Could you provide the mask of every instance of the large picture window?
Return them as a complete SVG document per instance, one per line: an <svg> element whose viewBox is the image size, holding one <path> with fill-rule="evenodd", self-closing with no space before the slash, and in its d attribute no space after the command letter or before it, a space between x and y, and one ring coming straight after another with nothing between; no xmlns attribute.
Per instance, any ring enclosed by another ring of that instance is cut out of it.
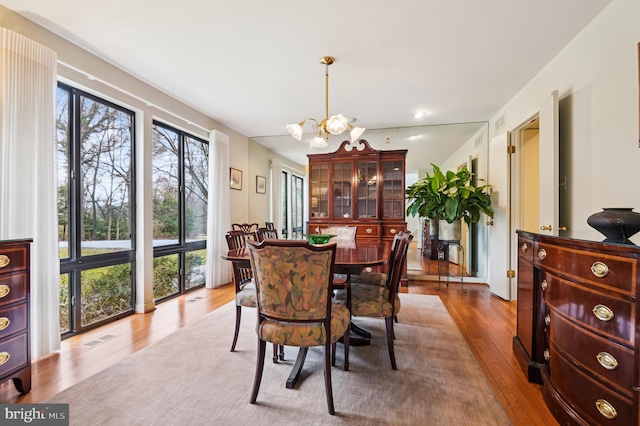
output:
<svg viewBox="0 0 640 426"><path fill-rule="evenodd" d="M64 337L132 313L134 300L134 204L135 194L134 175L134 112L82 91L60 83L57 92L58 197L60 273L60 330Z"/></svg>
<svg viewBox="0 0 640 426"><path fill-rule="evenodd" d="M188 290L205 285L206 234L209 146L207 142L163 123L154 122L153 143L153 197L154 275L153 284L155 301L162 300L182 293Z"/></svg>

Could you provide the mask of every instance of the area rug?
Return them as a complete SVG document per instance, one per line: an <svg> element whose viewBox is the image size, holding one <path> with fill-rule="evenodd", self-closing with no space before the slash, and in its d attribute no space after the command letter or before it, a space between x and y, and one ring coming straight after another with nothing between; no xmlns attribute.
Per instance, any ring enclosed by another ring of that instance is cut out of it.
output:
<svg viewBox="0 0 640 426"><path fill-rule="evenodd" d="M255 406L249 403L254 377L256 354L255 313L246 308L236 352L229 352L234 324L233 304L228 304L158 342L139 351L120 362L50 398L47 403L70 403L70 425L324 425L511 425L510 421L494 392L438 296L401 294L402 308L395 326L397 371L391 369L382 319L356 318L357 324L373 333L371 346L351 347L349 372L342 369L343 347L338 345L336 366L332 368L333 387L336 415L331 417L327 411L322 365L322 348L309 349L300 383L293 390L284 387L297 353L297 348L286 348L286 360L273 364L268 349L261 389Z"/></svg>

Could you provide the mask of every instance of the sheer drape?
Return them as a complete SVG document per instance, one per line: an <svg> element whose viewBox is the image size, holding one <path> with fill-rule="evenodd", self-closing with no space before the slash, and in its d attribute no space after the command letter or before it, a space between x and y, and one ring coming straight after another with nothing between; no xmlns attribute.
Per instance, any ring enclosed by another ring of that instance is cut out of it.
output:
<svg viewBox="0 0 640 426"><path fill-rule="evenodd" d="M31 257L31 301L32 359L38 359L60 349L59 306L59 267L57 233L57 193L55 123L56 52L6 28L0 29L0 239L32 238Z"/></svg>
<svg viewBox="0 0 640 426"><path fill-rule="evenodd" d="M209 169L207 229L207 261L206 288L214 288L231 282L231 263L220 258L227 250L225 235L230 225L230 199L229 176L229 140L227 135L218 131L214 131L210 133L209 144Z"/></svg>

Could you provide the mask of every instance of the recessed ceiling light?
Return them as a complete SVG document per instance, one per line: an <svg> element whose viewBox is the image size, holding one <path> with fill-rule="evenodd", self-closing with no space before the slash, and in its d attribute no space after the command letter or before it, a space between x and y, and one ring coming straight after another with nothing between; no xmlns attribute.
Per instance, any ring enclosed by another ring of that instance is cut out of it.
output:
<svg viewBox="0 0 640 426"><path fill-rule="evenodd" d="M414 116L414 118L418 119L426 117L428 114L428 112L424 111L418 111L413 114Z"/></svg>
<svg viewBox="0 0 640 426"><path fill-rule="evenodd" d="M408 138L406 139L412 140L416 140L418 137L418 135L411 135L406 137Z"/></svg>

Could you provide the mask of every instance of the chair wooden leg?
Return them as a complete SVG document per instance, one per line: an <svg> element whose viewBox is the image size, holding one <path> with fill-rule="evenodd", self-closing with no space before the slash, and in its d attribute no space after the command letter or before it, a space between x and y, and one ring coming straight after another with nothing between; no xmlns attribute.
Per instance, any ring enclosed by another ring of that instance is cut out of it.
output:
<svg viewBox="0 0 640 426"><path fill-rule="evenodd" d="M284 345L279 345L279 353L280 351L279 358L282 362L283 361L285 360L284 347Z"/></svg>
<svg viewBox="0 0 640 426"><path fill-rule="evenodd" d="M236 319L234 335L233 342L232 341L231 351L233 352L235 349L239 333L241 317L241 311L242 307L240 306L236 306Z"/></svg>
<svg viewBox="0 0 640 426"><path fill-rule="evenodd" d="M393 341L394 332L393 329L393 319L394 318L390 317L385 319L387 335L387 340L389 353L391 364L393 370L397 370L397 367L395 357Z"/></svg>
<svg viewBox="0 0 640 426"><path fill-rule="evenodd" d="M328 407L328 411L330 415L335 415L333 396L332 392L331 373L330 356L331 358L331 344L328 340L324 347L324 375L325 381L326 395Z"/></svg>
<svg viewBox="0 0 640 426"><path fill-rule="evenodd" d="M266 342L258 337L258 352L256 365L256 369L253 389L250 400L250 404L254 404L256 401L261 382L264 365L264 361L266 349Z"/></svg>
<svg viewBox="0 0 640 426"><path fill-rule="evenodd" d="M279 358L278 356L279 352L279 348L283 350L283 347L274 343L273 346L273 363L277 363ZM283 357L282 359L284 359Z"/></svg>
<svg viewBox="0 0 640 426"><path fill-rule="evenodd" d="M331 346L331 365L334 366L335 366L336 360L336 354L337 346L337 342L334 342Z"/></svg>
<svg viewBox="0 0 640 426"><path fill-rule="evenodd" d="M344 371L348 371L349 367L349 359L350 331L350 327L347 327L347 331L345 333L343 337L344 355Z"/></svg>

